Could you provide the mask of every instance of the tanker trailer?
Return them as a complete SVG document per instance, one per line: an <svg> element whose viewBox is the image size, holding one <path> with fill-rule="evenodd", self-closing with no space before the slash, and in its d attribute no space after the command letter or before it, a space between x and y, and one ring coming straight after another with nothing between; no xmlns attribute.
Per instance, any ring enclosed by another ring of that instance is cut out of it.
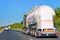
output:
<svg viewBox="0 0 60 40"><path fill-rule="evenodd" d="M37 37L41 37L42 36L43 37L48 36L46 37L50 36L54 37L58 37L58 30L57 32L55 26L54 28L54 23L53 19L55 15L55 13L53 9L49 6L43 5L44 6L40 6L35 10L31 12L27 15L26 20L28 23L28 28L27 26L28 30L26 30L28 35L29 32L29 34L34 36Z"/></svg>

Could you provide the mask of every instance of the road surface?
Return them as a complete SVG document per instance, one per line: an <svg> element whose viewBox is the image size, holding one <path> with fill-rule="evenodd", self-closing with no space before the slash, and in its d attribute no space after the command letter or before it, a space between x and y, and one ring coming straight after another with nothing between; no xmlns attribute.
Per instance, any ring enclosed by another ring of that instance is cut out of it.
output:
<svg viewBox="0 0 60 40"><path fill-rule="evenodd" d="M24 34L20 31L14 30L10 30L8 31L4 31L1 33L0 34L0 40L60 40L60 35L59 38L37 38L27 35Z"/></svg>

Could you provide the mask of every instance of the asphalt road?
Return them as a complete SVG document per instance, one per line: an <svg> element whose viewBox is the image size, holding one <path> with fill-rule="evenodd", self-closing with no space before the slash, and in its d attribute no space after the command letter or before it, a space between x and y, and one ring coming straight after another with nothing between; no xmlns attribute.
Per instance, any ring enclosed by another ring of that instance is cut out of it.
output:
<svg viewBox="0 0 60 40"><path fill-rule="evenodd" d="M21 31L10 30L8 31L4 31L1 33L0 34L0 40L60 40L60 35L59 38L37 38L27 35L23 34Z"/></svg>

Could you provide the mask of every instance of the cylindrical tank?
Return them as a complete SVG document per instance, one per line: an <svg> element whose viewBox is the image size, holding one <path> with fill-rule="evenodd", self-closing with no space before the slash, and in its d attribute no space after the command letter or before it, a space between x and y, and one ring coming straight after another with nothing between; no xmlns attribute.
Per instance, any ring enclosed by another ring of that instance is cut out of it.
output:
<svg viewBox="0 0 60 40"><path fill-rule="evenodd" d="M36 9L36 10L30 13L29 15L27 16L27 18L26 18L28 22L33 23L33 22L36 22L37 20L38 26L40 26L40 22L41 24L45 24L42 21L52 20L52 22L50 23L48 25L51 24L51 26L53 26L53 17L55 14L54 10L50 6L46 6L47 5L39 6L39 8ZM36 21L33 20L36 20ZM46 24L47 25L47 24Z"/></svg>

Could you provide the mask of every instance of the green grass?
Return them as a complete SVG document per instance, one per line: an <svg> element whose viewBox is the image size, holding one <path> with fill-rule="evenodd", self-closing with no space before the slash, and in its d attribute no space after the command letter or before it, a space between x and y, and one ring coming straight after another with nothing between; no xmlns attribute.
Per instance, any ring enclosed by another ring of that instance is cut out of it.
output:
<svg viewBox="0 0 60 40"><path fill-rule="evenodd" d="M0 27L0 32L2 32L4 28Z"/></svg>

